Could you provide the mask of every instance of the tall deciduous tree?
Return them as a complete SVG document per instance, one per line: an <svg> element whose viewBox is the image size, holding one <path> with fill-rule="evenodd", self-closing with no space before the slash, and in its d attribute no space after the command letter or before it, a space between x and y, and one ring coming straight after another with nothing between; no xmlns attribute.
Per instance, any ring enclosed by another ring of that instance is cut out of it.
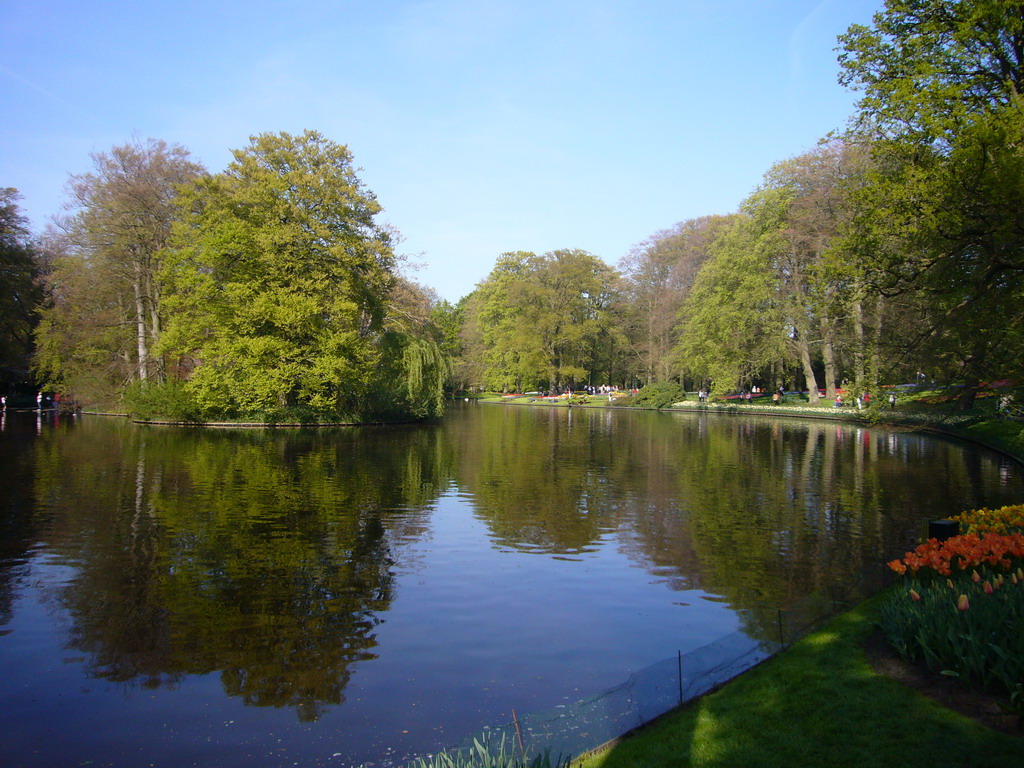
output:
<svg viewBox="0 0 1024 768"><path fill-rule="evenodd" d="M861 296L847 266L840 233L849 217L849 189L860 175L859 153L844 143L828 142L807 153L776 164L769 170L761 187L742 204L742 215L711 248L712 257L702 268L681 313L680 340L675 353L679 364L701 378L713 378L719 387L730 388L778 378L781 365L793 365L801 371L812 403L817 401L822 372L827 395L834 397L841 364L840 351L851 344L850 319Z"/></svg>
<svg viewBox="0 0 1024 768"><path fill-rule="evenodd" d="M446 300L435 301L431 307L430 320L438 335L438 342L443 353L450 362L451 366L446 384L446 390L453 394L464 391L469 387L473 379L465 362L466 358L462 333L466 320L466 298L454 304Z"/></svg>
<svg viewBox="0 0 1024 768"><path fill-rule="evenodd" d="M224 172L198 181L181 195L182 222L176 229L174 246L163 272L169 321L160 349L175 356L188 377L188 388L204 414L260 415L295 406L309 407L316 413L363 419L401 410L422 394L416 391L400 405L399 389L417 390L424 382L422 374L433 351L421 349L404 369L405 381L396 380L395 356L404 356L409 345L390 333L402 328L388 324L391 293L397 279L390 233L374 220L381 206L357 176L349 150L310 130L297 137L284 133L255 135Z"/></svg>
<svg viewBox="0 0 1024 768"><path fill-rule="evenodd" d="M853 26L842 38L843 83L863 91L858 128L863 139L873 142L875 161L869 184L864 185L854 239L862 244L860 258L873 288L884 297L908 297L924 310L916 339L909 340L919 357L946 376L965 382L962 405L970 406L977 382L989 376L1015 375L1024 369L1024 339L1008 318L1016 316L1024 296L1024 4L1019 0L889 0L871 27Z"/></svg>
<svg viewBox="0 0 1024 768"><path fill-rule="evenodd" d="M841 350L851 349L855 358L864 357L864 346L849 338L850 318L863 314L863 292L860 288L856 268L851 266L842 235L852 215L850 197L863 175L864 153L855 145L838 141L822 142L815 149L774 165L767 174L761 192L751 198L750 211L760 210L766 232L774 230L776 254L775 265L782 304L786 309L791 344L804 374L812 403L818 399L817 386L823 383L827 399L834 398L842 364ZM853 378L859 386L865 385L864 376L860 373Z"/></svg>
<svg viewBox="0 0 1024 768"><path fill-rule="evenodd" d="M710 382L716 392L730 391L739 386L749 386L758 373L779 366L786 356L785 315L781 306L773 264L776 256L774 249L764 247L765 237L773 237L777 231L766 226L763 219L745 213L733 220L730 227L712 244L710 257L698 273L691 291L679 314L679 338L675 350L677 365L695 380Z"/></svg>
<svg viewBox="0 0 1024 768"><path fill-rule="evenodd" d="M842 70L840 83L865 92L858 105L860 120L885 137L948 146L956 143L964 126L975 121L978 116L1020 109L1020 99L1024 91L1024 0L887 0L883 10L875 14L872 26L853 25L839 39L842 49L839 59Z"/></svg>
<svg viewBox="0 0 1024 768"><path fill-rule="evenodd" d="M20 212L17 202L21 197L14 188L0 188L0 385L6 386L27 380L29 376L30 358L33 348L33 330L38 319L37 313L42 297L37 249L31 238L27 220Z"/></svg>
<svg viewBox="0 0 1024 768"><path fill-rule="evenodd" d="M638 376L646 383L668 380L679 373L673 367L670 353L676 342L677 315L691 288L699 269L708 257L711 243L730 224L731 216L706 216L679 223L670 229L658 232L632 249L619 265L625 276L626 328L638 359Z"/></svg>
<svg viewBox="0 0 1024 768"><path fill-rule="evenodd" d="M183 147L148 138L145 143L135 141L92 156L94 172L71 176L69 187L76 212L70 223L69 235L82 256L93 261L105 261L124 294L122 302L129 311L134 330L136 352L134 377L143 380L154 374L163 375L159 361L151 358L151 349L161 330L159 287L155 279L176 213L174 202L177 186L195 178L203 170Z"/></svg>
<svg viewBox="0 0 1024 768"><path fill-rule="evenodd" d="M38 369L49 382L87 399L108 400L128 383L163 378L163 361L152 350L161 330L160 296L156 276L177 210L174 204L178 186L195 178L203 171L183 147L154 139L117 146L108 153L92 154L93 172L71 176L68 186L71 214L58 222L64 234L51 237L57 251L48 280L52 303L44 312L39 331Z"/></svg>
<svg viewBox="0 0 1024 768"><path fill-rule="evenodd" d="M117 408L121 392L134 378L138 369L132 305L126 294L116 268L108 260L88 258L75 250L64 233L51 229L44 234L43 242L49 257L49 265L45 279L48 291L36 331L36 352L33 365L42 385L64 392L80 402L103 407Z"/></svg>
<svg viewBox="0 0 1024 768"><path fill-rule="evenodd" d="M467 351L477 357L476 368L484 386L503 391L543 387L558 388L610 382L615 355L626 343L620 328L619 274L595 256L582 250L566 249L539 255L527 252L506 253L500 256L493 271L468 299L464 337Z"/></svg>

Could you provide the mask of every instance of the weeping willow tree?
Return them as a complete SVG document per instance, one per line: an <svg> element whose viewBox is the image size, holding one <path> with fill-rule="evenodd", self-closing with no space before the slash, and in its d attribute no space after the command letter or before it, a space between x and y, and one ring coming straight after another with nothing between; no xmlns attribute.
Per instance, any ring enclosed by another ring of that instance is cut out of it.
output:
<svg viewBox="0 0 1024 768"><path fill-rule="evenodd" d="M444 410L444 384L451 372L451 362L436 342L429 338L416 338L409 341L405 346L402 356L402 366L404 373L405 392L410 410L415 416L430 417L440 415Z"/></svg>

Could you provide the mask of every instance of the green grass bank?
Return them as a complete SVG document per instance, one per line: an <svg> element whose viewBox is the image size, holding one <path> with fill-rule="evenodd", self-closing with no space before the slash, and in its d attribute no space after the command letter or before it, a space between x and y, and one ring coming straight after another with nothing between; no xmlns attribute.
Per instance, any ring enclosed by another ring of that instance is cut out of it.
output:
<svg viewBox="0 0 1024 768"><path fill-rule="evenodd" d="M1002 734L948 709L902 684L872 671L863 646L875 628L879 596L841 615L781 653L710 694L669 713L636 733L574 762L583 768L608 768L656 766L791 768L798 766L898 766L905 768L948 766L1007 766L1024 764L1024 736Z"/></svg>

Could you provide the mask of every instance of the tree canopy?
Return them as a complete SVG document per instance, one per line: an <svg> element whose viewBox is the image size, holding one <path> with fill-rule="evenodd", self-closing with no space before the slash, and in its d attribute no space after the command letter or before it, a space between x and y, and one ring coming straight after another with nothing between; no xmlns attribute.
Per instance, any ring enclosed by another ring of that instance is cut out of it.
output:
<svg viewBox="0 0 1024 768"><path fill-rule="evenodd" d="M966 381L965 404L969 404L977 381L1021 370L1024 354L1020 331L1008 319L1015 316L1024 294L1024 4L1020 0L889 0L870 27L854 26L842 39L842 82L864 91L855 136L871 147L873 163L861 188L851 239L867 279L879 294L916 304L924 320L905 342L944 378Z"/></svg>
<svg viewBox="0 0 1024 768"><path fill-rule="evenodd" d="M424 354L406 356L406 348L385 325L396 276L390 233L374 219L382 208L357 176L349 150L310 130L298 137L284 133L255 135L223 173L203 178L182 191L178 203L180 216L161 276L169 320L159 348L175 360L201 413L239 416L265 414L299 406L337 418L362 420L379 416L421 396ZM394 356L414 361L402 394L394 380L381 375L395 364Z"/></svg>
<svg viewBox="0 0 1024 768"><path fill-rule="evenodd" d="M476 355L478 373L486 386L503 391L543 388L558 389L609 382L617 353L625 344L621 327L619 278L615 270L590 253L569 248L538 255L527 251L502 254L492 272L468 299L466 327L466 348Z"/></svg>
<svg viewBox="0 0 1024 768"><path fill-rule="evenodd" d="M131 382L164 379L164 361L152 353L162 330L161 291L156 278L176 214L175 202L178 186L196 178L203 170L183 147L150 138L115 147L110 151L92 154L93 172L71 176L68 186L70 214L59 221L49 241L55 253L47 281L54 301L44 309L38 335L39 347L37 369L49 385L94 401L110 401Z"/></svg>

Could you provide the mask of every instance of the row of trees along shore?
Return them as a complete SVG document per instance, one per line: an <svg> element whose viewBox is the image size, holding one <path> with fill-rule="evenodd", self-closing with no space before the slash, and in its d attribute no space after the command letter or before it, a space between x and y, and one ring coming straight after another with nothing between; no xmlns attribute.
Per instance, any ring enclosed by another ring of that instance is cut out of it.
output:
<svg viewBox="0 0 1024 768"><path fill-rule="evenodd" d="M15 190L3 192L3 374L10 381L30 364L41 384L87 403L125 403L136 412L183 418L364 420L434 416L442 411L444 394L475 388L516 391L677 382L688 388L799 388L831 398L842 382L860 391L925 375L933 381L958 383L965 408L986 380L1020 379L1024 357L1024 0L889 0L868 26L853 25L839 40L840 82L862 94L849 126L806 152L773 165L737 212L688 220L639 242L615 267L578 249L503 253L474 291L453 305L403 275L393 232L375 221L381 206L356 175L349 150L316 133L255 135L223 173L209 174L182 148L154 140L133 143L93 156L93 172L71 177L69 214L35 240L17 211Z"/></svg>

